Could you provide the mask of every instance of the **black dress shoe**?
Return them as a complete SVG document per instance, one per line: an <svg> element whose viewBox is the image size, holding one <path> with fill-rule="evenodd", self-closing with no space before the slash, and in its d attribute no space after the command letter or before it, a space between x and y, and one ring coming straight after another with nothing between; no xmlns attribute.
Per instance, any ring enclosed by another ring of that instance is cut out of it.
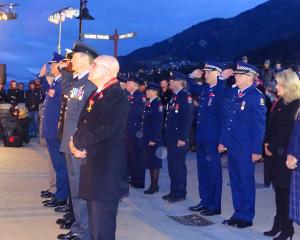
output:
<svg viewBox="0 0 300 240"><path fill-rule="evenodd" d="M138 189L144 189L145 185L144 187L144 184L142 184L133 182L129 185L131 185L131 187Z"/></svg>
<svg viewBox="0 0 300 240"><path fill-rule="evenodd" d="M67 219L65 218L72 218L75 216L70 212L68 212L64 214L63 217L63 218Z"/></svg>
<svg viewBox="0 0 300 240"><path fill-rule="evenodd" d="M169 200L167 199L171 198L172 194L171 196L171 193L169 193L163 196L162 197L163 200Z"/></svg>
<svg viewBox="0 0 300 240"><path fill-rule="evenodd" d="M195 206L189 207L189 210L194 211L200 212L206 210L206 209L201 203Z"/></svg>
<svg viewBox="0 0 300 240"><path fill-rule="evenodd" d="M56 220L56 224L60 225L65 224L70 221L73 221L74 223L75 219L73 218L61 218Z"/></svg>
<svg viewBox="0 0 300 240"><path fill-rule="evenodd" d="M237 220L236 222L236 226L237 228L241 228L241 229L253 226L253 223L251 222L246 221L242 220Z"/></svg>
<svg viewBox="0 0 300 240"><path fill-rule="evenodd" d="M50 198L54 197L54 194L51 192L47 192L43 194L41 194L42 199L43 198Z"/></svg>
<svg viewBox="0 0 300 240"><path fill-rule="evenodd" d="M147 189L149 190L144 191L144 194L148 194L149 195L159 191L159 186L151 186Z"/></svg>
<svg viewBox="0 0 300 240"><path fill-rule="evenodd" d="M54 207L63 206L67 204L67 201L60 201L54 198L52 199L48 202L43 205L46 207Z"/></svg>
<svg viewBox="0 0 300 240"><path fill-rule="evenodd" d="M67 205L61 206L56 207L54 210L56 212L65 213L70 211L70 206L68 203Z"/></svg>
<svg viewBox="0 0 300 240"><path fill-rule="evenodd" d="M203 210L205 211L201 211L201 215L208 216L220 215L221 213L221 211L219 210L215 211L207 210Z"/></svg>
<svg viewBox="0 0 300 240"><path fill-rule="evenodd" d="M57 239L64 240L75 240L77 236L77 239L79 239L78 236L79 235L71 232L71 231L66 234L59 234L57 237Z"/></svg>
<svg viewBox="0 0 300 240"><path fill-rule="evenodd" d="M48 190L43 190L39 193L41 193L41 195L46 193L51 191L49 190L51 189L46 189Z"/></svg>
<svg viewBox="0 0 300 240"><path fill-rule="evenodd" d="M223 224L229 226L236 227L237 223L237 220L236 220L232 218L225 220L222 222Z"/></svg>
<svg viewBox="0 0 300 240"><path fill-rule="evenodd" d="M67 221L63 224L60 225L61 230L62 229L69 230L74 222L74 218L73 220Z"/></svg>
<svg viewBox="0 0 300 240"><path fill-rule="evenodd" d="M178 197L173 197L171 196L168 200L169 203L174 203L186 200L186 196Z"/></svg>
<svg viewBox="0 0 300 240"><path fill-rule="evenodd" d="M50 203L48 202L53 201L54 197L50 199L43 200L42 203L43 204Z"/></svg>

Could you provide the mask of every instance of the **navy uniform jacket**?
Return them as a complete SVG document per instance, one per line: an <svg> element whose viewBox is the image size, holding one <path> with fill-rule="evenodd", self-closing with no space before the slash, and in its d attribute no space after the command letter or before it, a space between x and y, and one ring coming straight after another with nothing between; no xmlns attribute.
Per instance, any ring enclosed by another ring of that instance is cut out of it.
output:
<svg viewBox="0 0 300 240"><path fill-rule="evenodd" d="M165 127L165 139L168 144L177 144L178 140L181 140L186 142L188 141L189 133L191 127L192 121L193 107L193 103L191 95L186 91L182 89L176 94L174 93L167 108L167 111Z"/></svg>
<svg viewBox="0 0 300 240"><path fill-rule="evenodd" d="M63 133L60 150L65 153L70 153L69 146L70 137L74 135L76 129L80 114L84 106L92 92L98 88L92 82L88 80L88 73L80 79L74 82L72 88L69 93L66 107L63 131Z"/></svg>
<svg viewBox="0 0 300 240"><path fill-rule="evenodd" d="M94 104L91 111L88 111L89 101L87 101L81 112L76 133L73 137L73 141L76 148L81 150L86 149L87 153L86 163L81 165L80 188L79 193L80 197L84 199L97 201L104 200L114 200L120 198L122 193L121 189L124 181L123 179L126 163L124 139L128 110L128 101L125 96L123 91L118 83L102 91L102 97L95 96L94 100Z"/></svg>
<svg viewBox="0 0 300 240"><path fill-rule="evenodd" d="M1 91L0 89L0 103L6 103L7 101L7 97L6 92L3 88Z"/></svg>
<svg viewBox="0 0 300 240"><path fill-rule="evenodd" d="M136 90L133 94L128 96L129 106L128 118L127 123L127 128L126 135L129 136L136 136L138 132L142 132L142 118L145 105L146 101L146 98L144 94L138 90Z"/></svg>
<svg viewBox="0 0 300 240"><path fill-rule="evenodd" d="M65 113L67 105L68 99L68 95L74 80L78 80L78 78L74 79L73 78L73 73L69 72L68 73L64 67L63 69L59 70L61 71L62 81L61 80L62 94L61 105L59 121L58 126L58 138L61 142L62 138L64 125Z"/></svg>
<svg viewBox="0 0 300 240"><path fill-rule="evenodd" d="M27 89L25 96L26 95L25 101L26 100L25 106L27 107L29 111L37 111L39 110L39 106L41 98L40 91L34 89L34 90Z"/></svg>
<svg viewBox="0 0 300 240"><path fill-rule="evenodd" d="M147 146L150 141L154 142L157 144L156 145L163 142L162 132L163 124L163 107L160 99L157 97L151 101L147 101L144 112L142 126L143 124L143 131L144 145Z"/></svg>
<svg viewBox="0 0 300 240"><path fill-rule="evenodd" d="M253 85L246 89L242 92L239 92L238 88L231 89L231 96L227 105L227 109L228 111L224 128L222 132L220 143L229 148L238 148L241 146L249 148L249 153L254 154L262 154L262 149L264 136L266 124L266 111L265 100L263 94Z"/></svg>
<svg viewBox="0 0 300 240"><path fill-rule="evenodd" d="M211 87L206 83L201 85L194 83L192 79L189 78L189 91L191 94L199 96L199 104L196 123L196 137L197 143L210 142L219 142L221 133L224 123L224 102L223 102L226 83L224 80L219 80L215 86Z"/></svg>
<svg viewBox="0 0 300 240"><path fill-rule="evenodd" d="M61 100L62 93L61 84L61 78L56 79L51 85L48 84L45 78L42 78L42 87L44 92L46 92L46 98L44 102L44 112L43 117L42 132L42 136L46 139L57 139L58 137L58 124L60 112Z"/></svg>

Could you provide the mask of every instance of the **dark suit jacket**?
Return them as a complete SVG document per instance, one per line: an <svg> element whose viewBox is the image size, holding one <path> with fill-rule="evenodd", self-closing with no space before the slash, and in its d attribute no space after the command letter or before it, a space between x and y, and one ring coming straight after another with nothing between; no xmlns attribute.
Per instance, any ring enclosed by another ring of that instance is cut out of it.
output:
<svg viewBox="0 0 300 240"><path fill-rule="evenodd" d="M296 114L298 109L300 105L300 100L295 100L286 105L282 98L276 104L271 113L269 121L267 125L265 141L267 143L269 143L269 150L273 153L272 157L266 157L264 162L265 184L268 185L272 182L275 187L286 188L290 188L290 183L291 171L286 167L287 151L288 145L296 118Z"/></svg>
<svg viewBox="0 0 300 240"><path fill-rule="evenodd" d="M81 174L79 196L84 199L97 201L106 200L114 200L120 198L121 194L122 177L124 172L125 160L124 135L127 121L128 107L128 101L124 94L124 91L120 88L119 84L115 84L102 91L103 95L100 99L97 95L94 99L94 104L91 111L88 113L89 99L86 103L79 118L78 128L73 138L74 144L77 149L87 149L87 157L81 168Z"/></svg>

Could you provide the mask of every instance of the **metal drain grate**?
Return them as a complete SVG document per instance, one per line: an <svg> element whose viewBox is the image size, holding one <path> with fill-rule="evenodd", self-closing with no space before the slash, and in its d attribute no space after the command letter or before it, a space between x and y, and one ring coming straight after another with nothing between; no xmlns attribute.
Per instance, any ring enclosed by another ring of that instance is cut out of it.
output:
<svg viewBox="0 0 300 240"><path fill-rule="evenodd" d="M190 226L208 226L214 224L214 223L206 219L199 215L193 214L189 215L183 216L169 216L170 218L179 223L183 225Z"/></svg>

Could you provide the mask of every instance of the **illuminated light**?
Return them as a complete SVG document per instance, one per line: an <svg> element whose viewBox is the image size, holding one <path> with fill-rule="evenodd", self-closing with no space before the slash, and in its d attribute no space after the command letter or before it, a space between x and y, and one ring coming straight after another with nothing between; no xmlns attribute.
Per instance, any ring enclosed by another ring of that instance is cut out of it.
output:
<svg viewBox="0 0 300 240"><path fill-rule="evenodd" d="M4 20L8 20L8 18L6 14L3 14L3 18Z"/></svg>
<svg viewBox="0 0 300 240"><path fill-rule="evenodd" d="M90 34L83 34L83 37L89 39L99 39L108 40L110 39L110 35L104 35Z"/></svg>
<svg viewBox="0 0 300 240"><path fill-rule="evenodd" d="M131 38L135 37L135 33L133 32L131 33L119 35L119 39L122 39Z"/></svg>

